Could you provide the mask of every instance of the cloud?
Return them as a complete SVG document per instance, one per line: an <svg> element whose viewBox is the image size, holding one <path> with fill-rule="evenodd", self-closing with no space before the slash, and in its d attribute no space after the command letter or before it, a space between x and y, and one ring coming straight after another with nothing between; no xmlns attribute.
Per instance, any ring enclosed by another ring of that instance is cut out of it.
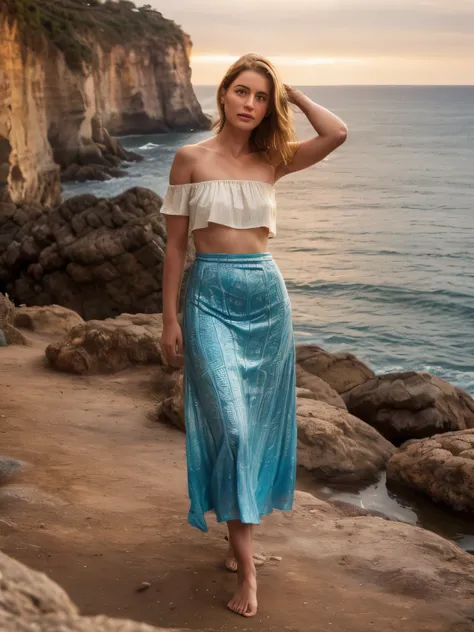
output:
<svg viewBox="0 0 474 632"><path fill-rule="evenodd" d="M221 0L175 0L166 8L161 1L154 0L150 3L176 21L191 35L197 52L240 54L244 51L252 50L268 54L317 56L340 55L346 56L375 55L443 55L474 54L474 1L466 0L316 0L257 0L241 0L231 5Z"/></svg>
<svg viewBox="0 0 474 632"><path fill-rule="evenodd" d="M192 37L194 55L228 55L236 57L251 50L269 56L301 58L342 58L376 60L398 58L402 60L443 60L444 64L471 59L474 66L474 0L291 0L241 0L232 4L218 0L174 0L168 4L160 0L147 1L181 25Z"/></svg>

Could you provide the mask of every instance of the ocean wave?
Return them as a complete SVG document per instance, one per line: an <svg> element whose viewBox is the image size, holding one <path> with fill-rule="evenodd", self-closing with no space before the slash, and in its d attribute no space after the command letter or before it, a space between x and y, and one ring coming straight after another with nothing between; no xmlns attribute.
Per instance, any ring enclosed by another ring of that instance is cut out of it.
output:
<svg viewBox="0 0 474 632"><path fill-rule="evenodd" d="M425 291L394 286L356 283L313 282L302 283L286 280L288 291L305 294L313 293L319 296L323 295L328 296L332 295L341 298L364 300L371 302L376 302L396 304L406 307L411 307L417 310L421 309L433 312L474 318L474 296L464 293L445 290Z"/></svg>
<svg viewBox="0 0 474 632"><path fill-rule="evenodd" d="M376 256L385 255L405 258L410 257L419 258L424 257L438 259L450 259L466 261L474 261L474 256L471 256L470 253L461 251L460 252L440 253L441 252L415 251L411 250L409 251L386 249L377 250L375 249L352 249L347 251L348 254L368 256Z"/></svg>
<svg viewBox="0 0 474 632"><path fill-rule="evenodd" d="M153 150L153 149L162 147L162 145L151 142L146 143L146 144L139 147L139 150L144 151L148 151Z"/></svg>

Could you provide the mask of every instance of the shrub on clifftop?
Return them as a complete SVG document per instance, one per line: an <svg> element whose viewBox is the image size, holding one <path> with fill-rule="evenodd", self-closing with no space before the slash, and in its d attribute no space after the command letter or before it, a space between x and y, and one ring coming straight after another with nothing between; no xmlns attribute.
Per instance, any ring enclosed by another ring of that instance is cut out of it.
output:
<svg viewBox="0 0 474 632"><path fill-rule="evenodd" d="M0 0L0 4L5 5L6 13L16 20L23 40L25 44L39 46L42 35L64 53L67 63L71 68L80 69L83 62L90 65L93 54L91 41L98 40L104 46L120 43L136 37L159 36L165 45L174 42L183 36L181 30L175 22L164 18L160 12L153 10L149 5L138 9L133 2L125 1L101 3L95 0Z"/></svg>

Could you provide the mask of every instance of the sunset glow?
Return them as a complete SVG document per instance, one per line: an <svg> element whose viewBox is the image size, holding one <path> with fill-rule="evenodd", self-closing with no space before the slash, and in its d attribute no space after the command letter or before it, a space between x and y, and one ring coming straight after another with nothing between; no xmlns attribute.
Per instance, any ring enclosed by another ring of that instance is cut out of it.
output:
<svg viewBox="0 0 474 632"><path fill-rule="evenodd" d="M365 64L370 62L366 60L355 58L313 57L301 57L273 56L269 55L268 58L274 63L279 66L313 66L322 65L345 64ZM198 64L224 63L229 64L233 63L239 56L224 54L198 54L192 56L191 60L193 65Z"/></svg>
<svg viewBox="0 0 474 632"><path fill-rule="evenodd" d="M293 0L290 4L285 0L241 0L231 7L220 0L174 0L171 4L159 0L137 0L138 4L149 3L182 27L192 40L192 82L196 85L216 85L232 62L246 52L260 53L275 63L285 82L296 85L472 85L474 81L474 0L364 0Z"/></svg>

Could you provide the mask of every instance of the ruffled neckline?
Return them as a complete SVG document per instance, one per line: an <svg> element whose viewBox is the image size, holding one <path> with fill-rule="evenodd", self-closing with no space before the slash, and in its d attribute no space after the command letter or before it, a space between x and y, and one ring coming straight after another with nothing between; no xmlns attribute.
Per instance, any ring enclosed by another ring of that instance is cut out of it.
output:
<svg viewBox="0 0 474 632"><path fill-rule="evenodd" d="M273 189L275 185L271 183L263 181L254 180L232 179L216 179L212 180L207 180L189 183L179 184L173 185L169 185L169 187L190 187L215 183L221 183L234 184L238 183L243 184L254 184L261 185L269 187Z"/></svg>

